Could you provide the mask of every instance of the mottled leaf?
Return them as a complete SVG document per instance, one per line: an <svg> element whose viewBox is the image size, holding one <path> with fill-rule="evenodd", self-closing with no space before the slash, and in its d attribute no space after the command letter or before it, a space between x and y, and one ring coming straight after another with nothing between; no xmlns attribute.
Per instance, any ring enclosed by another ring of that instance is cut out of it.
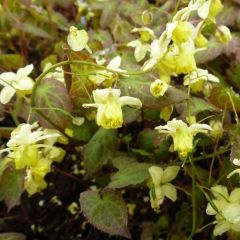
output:
<svg viewBox="0 0 240 240"><path fill-rule="evenodd" d="M111 191L106 191L100 196L97 192L91 191L86 191L80 194L80 202L82 211L84 215L91 224L97 228L111 235L117 235L125 237L129 239L131 238L127 225L128 217L126 205L121 196Z"/></svg>
<svg viewBox="0 0 240 240"><path fill-rule="evenodd" d="M43 80L42 81L36 91L35 104L35 108L40 112L46 116L49 120L60 128L64 129L66 126L68 122L69 118L63 111L70 112L71 110L71 101L66 89L63 83L53 78L47 78ZM48 122L40 115L38 113L38 118L41 124L42 125L46 127L52 127L52 125Z"/></svg>
<svg viewBox="0 0 240 240"><path fill-rule="evenodd" d="M159 108L167 106L171 104L180 102L188 98L187 94L183 91L174 87L169 87L169 88L163 97L155 98L150 92L150 86L151 82L146 75L141 75L143 76L133 76L126 78L121 79L118 86L121 90L122 91L122 95L128 95L134 97L136 97L140 99L143 105L143 108L154 108L159 109Z"/></svg>
<svg viewBox="0 0 240 240"><path fill-rule="evenodd" d="M99 129L84 148L83 156L84 160L84 167L87 172L88 176L94 173L100 169L103 165L107 163L109 159L111 159L115 152L118 146L117 130L109 130L101 128L99 128Z"/></svg>

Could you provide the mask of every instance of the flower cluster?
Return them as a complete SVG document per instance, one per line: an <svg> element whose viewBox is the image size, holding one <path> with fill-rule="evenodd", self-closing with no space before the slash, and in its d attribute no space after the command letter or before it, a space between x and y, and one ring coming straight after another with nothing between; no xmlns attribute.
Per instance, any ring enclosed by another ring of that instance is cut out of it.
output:
<svg viewBox="0 0 240 240"><path fill-rule="evenodd" d="M24 187L30 195L40 191L48 186L44 179L45 175L50 172L52 162L55 161L60 162L64 156L64 151L60 148L53 146L57 140L61 135L55 130L45 129L38 127L38 123L31 124L21 124L11 133L11 137L7 144L7 148L0 151L0 153L7 152L8 154L6 157L13 160L16 169L26 169L26 175L24 183Z"/></svg>

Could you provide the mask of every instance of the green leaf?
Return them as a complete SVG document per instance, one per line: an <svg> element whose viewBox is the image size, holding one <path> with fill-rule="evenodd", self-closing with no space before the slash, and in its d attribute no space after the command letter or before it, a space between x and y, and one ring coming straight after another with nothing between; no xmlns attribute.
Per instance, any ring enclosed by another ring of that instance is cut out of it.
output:
<svg viewBox="0 0 240 240"><path fill-rule="evenodd" d="M145 129L139 133L137 143L138 141L138 146L142 149L143 149L149 152L153 152L155 148L159 145L159 135L157 131L155 130L147 129Z"/></svg>
<svg viewBox="0 0 240 240"><path fill-rule="evenodd" d="M117 12L118 2L119 1L111 1L112 0L105 2L105 3L100 20L100 25L103 29L104 28L110 25L110 24L113 20Z"/></svg>
<svg viewBox="0 0 240 240"><path fill-rule="evenodd" d="M53 37L47 32L41 28L37 26L30 22L25 22L27 23L15 24L14 27L21 30L26 33L28 33L34 36L39 37L50 39L53 39Z"/></svg>
<svg viewBox="0 0 240 240"><path fill-rule="evenodd" d="M64 111L68 113L69 112L71 111L71 101L64 84L59 81L54 79L55 78L47 78L42 80L36 91L35 104L35 108L40 110L37 111L45 115L52 122L60 128L64 129L66 126L69 120L69 116L67 116L64 112ZM45 127L52 127L52 125L48 122L41 116L38 113L38 118L41 124Z"/></svg>
<svg viewBox="0 0 240 240"><path fill-rule="evenodd" d="M1 159L0 162L0 179L1 181L1 176L5 170L6 169L7 169L9 165L12 161L12 159L10 158L3 158L5 159Z"/></svg>
<svg viewBox="0 0 240 240"><path fill-rule="evenodd" d="M240 112L240 98L238 94L233 91L233 90L225 86L217 86L219 87L214 87L211 92L211 94L209 98L210 102L219 108L224 109L231 111L233 111L233 103L237 112Z"/></svg>
<svg viewBox="0 0 240 240"><path fill-rule="evenodd" d="M135 161L130 160L127 158L123 157L119 157L117 158L118 164L117 162L117 167L119 171L113 174L112 179L111 177L112 180L108 186L110 188L119 188L126 187L130 185L136 185L141 183L145 181L149 178L149 174L148 169L153 165L151 164L143 163L139 163Z"/></svg>
<svg viewBox="0 0 240 240"><path fill-rule="evenodd" d="M88 142L94 134L97 131L98 127L95 123L94 121L89 121L85 120L83 124L79 126L77 126L73 124L68 125L67 128L73 130L73 138L79 141L81 141Z"/></svg>
<svg viewBox="0 0 240 240"><path fill-rule="evenodd" d="M6 169L2 176L0 187L0 198L4 200L9 210L13 207L19 204L19 199L24 190L23 188L24 176L23 172L14 170Z"/></svg>
<svg viewBox="0 0 240 240"><path fill-rule="evenodd" d="M188 98L187 94L183 91L174 87L170 87L167 91L165 95L162 97L157 98L153 96L150 92L150 87L151 81L147 79L150 77L148 75L144 75L142 76L131 76L127 78L124 78L119 81L118 88L120 88L122 92L122 95L126 95L139 98L143 104L143 108L148 108L159 109L159 108L167 106L171 104L180 102Z"/></svg>
<svg viewBox="0 0 240 240"><path fill-rule="evenodd" d="M26 240L26 236L24 234L12 232L8 232L10 233L1 233L0 236L0 240Z"/></svg>
<svg viewBox="0 0 240 240"><path fill-rule="evenodd" d="M135 121L139 118L141 114L141 110L140 109L136 109L132 108L126 106L126 107L123 108L123 119L124 125L128 123L131 123Z"/></svg>
<svg viewBox="0 0 240 240"><path fill-rule="evenodd" d="M115 42L126 44L127 43L134 39L133 36L133 34L131 34L131 31L133 28L129 22L124 20L118 15L117 16L112 23L111 28L111 29Z"/></svg>
<svg viewBox="0 0 240 240"><path fill-rule="evenodd" d="M99 128L99 129L91 139L87 145L85 146L83 154L84 162L84 167L87 172L88 175L91 175L100 169L103 165L107 163L109 159L111 159L115 152L118 146L117 130L109 130L101 128Z"/></svg>
<svg viewBox="0 0 240 240"><path fill-rule="evenodd" d="M0 64L1 68L2 68L6 71L10 71L19 69L19 68L23 67L24 63L23 57L21 55L17 54L1 54L0 57Z"/></svg>
<svg viewBox="0 0 240 240"><path fill-rule="evenodd" d="M127 225L128 218L127 209L124 201L121 196L116 193L112 191L106 191L100 196L97 192L91 191L86 191L80 194L80 202L82 211L84 215L91 224L100 230L112 235L117 235L122 236L129 239L131 238Z"/></svg>
<svg viewBox="0 0 240 240"><path fill-rule="evenodd" d="M189 99L188 104L185 102L181 103L177 106L178 112L181 112L181 116L182 118L186 118L189 115L194 116L205 111L215 112L219 112L221 110L214 105L200 98L193 97Z"/></svg>
<svg viewBox="0 0 240 240"><path fill-rule="evenodd" d="M232 86L236 87L239 91L240 89L240 80L239 82L240 76L240 64L237 64L237 65L233 67L234 68L228 70L227 73L228 79Z"/></svg>

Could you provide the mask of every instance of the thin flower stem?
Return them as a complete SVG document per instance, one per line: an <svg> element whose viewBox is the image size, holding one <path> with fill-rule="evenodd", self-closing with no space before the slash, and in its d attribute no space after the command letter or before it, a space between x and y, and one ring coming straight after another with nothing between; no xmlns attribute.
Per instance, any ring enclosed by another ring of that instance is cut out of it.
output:
<svg viewBox="0 0 240 240"><path fill-rule="evenodd" d="M195 170L194 163L191 158L190 156L191 167L192 177L192 230L190 236L188 238L189 240L193 239L194 234L195 236L196 228L196 221L197 217L196 206L196 189L195 174Z"/></svg>

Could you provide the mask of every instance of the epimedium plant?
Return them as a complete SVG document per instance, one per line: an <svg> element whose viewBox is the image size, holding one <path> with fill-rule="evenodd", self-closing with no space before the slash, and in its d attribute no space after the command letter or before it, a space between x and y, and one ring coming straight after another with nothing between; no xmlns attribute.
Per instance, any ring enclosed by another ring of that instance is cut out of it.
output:
<svg viewBox="0 0 240 240"><path fill-rule="evenodd" d="M1 91L0 95L1 109L4 114L10 115L15 125L10 132L8 127L2 127L1 131L6 140L2 145L0 167L0 200L4 201L9 210L18 205L22 194L25 190L30 197L45 192L50 185L46 177L52 170L54 163L64 163L70 157L69 147L79 144L74 155L82 169L66 175L85 183L85 190L81 192L79 202L69 205L68 210L75 216L81 211L88 222L98 229L111 235L117 235L127 238L136 238L135 228L128 228L128 217L140 214L147 214L146 210L156 212L160 223L164 220L168 223L148 232L150 238L163 237L170 239L191 239L205 232L208 227L214 224L214 229L208 237L226 234L233 239L238 236L240 220L240 201L239 188L233 180L239 172L239 107L239 96L215 68L214 64L201 64L211 60L213 44L217 45L219 51L230 53L227 49L234 40L229 28L215 19L224 9L221 0L192 0L186 2L178 1L174 9L172 1L164 4L160 1L159 6L142 1L136 4L125 1L118 10L118 1L107 1L109 5L103 9L104 1L75 2L78 12L77 16L84 16L89 24L86 29L78 26L70 26L61 46L61 61L53 54L46 57L41 63L42 72L34 79L32 73L39 63L19 67L16 72L6 71L0 74ZM186 210L185 204L190 204L191 214L187 216L190 225L179 220ZM6 9L8 16L18 22L9 8L14 7L4 2L0 10ZM173 216L165 205L180 206ZM128 9L138 8L138 15L132 16ZM141 198L135 198L130 194L135 189ZM106 29L108 25L113 36L113 41ZM60 28L56 21L50 20L53 26ZM141 235L141 240L147 234L143 228ZM104 184L99 179L100 174L104 175ZM150 207L137 208L143 203ZM172 230L167 234L163 230L168 228ZM198 213L204 219L200 223ZM22 29L27 26L19 22ZM97 18L100 26L95 27ZM46 37L48 32L40 32ZM32 15L36 10L30 8ZM229 195L227 187L232 191ZM237 80L233 81L236 88ZM169 203L168 199L176 203Z"/></svg>

